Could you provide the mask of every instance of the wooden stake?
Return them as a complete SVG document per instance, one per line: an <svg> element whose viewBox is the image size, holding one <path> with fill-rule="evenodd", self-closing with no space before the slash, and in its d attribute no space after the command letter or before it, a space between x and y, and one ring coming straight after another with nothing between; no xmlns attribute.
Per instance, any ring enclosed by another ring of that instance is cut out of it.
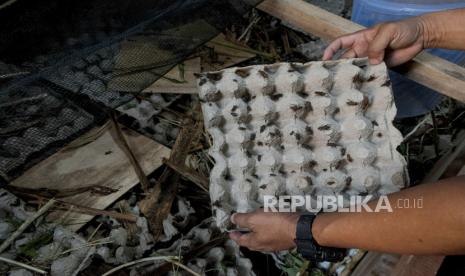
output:
<svg viewBox="0 0 465 276"><path fill-rule="evenodd" d="M311 33L327 41L331 41L340 36L358 31L365 28L360 25L301 0L264 0L257 8L292 25L306 32ZM425 52L423 52L411 61L394 70L419 83L450 97L465 103L465 68Z"/></svg>
<svg viewBox="0 0 465 276"><path fill-rule="evenodd" d="M111 118L112 124L111 133L116 143L125 154L128 158L142 186L143 191L148 193L149 185L149 181L138 161L127 142L121 130L116 118L116 116L113 112Z"/></svg>
<svg viewBox="0 0 465 276"><path fill-rule="evenodd" d="M172 203L176 196L179 185L179 174L174 170L169 167L166 167L159 179L159 183L148 196L139 203L140 210L147 218L155 241L157 241L163 232L163 220L167 217L171 210ZM192 117L196 118L195 120L189 117L185 118L183 121L183 126L180 131L171 152L169 160L172 164L184 164L186 157L193 142L197 140L203 129L202 121L199 117L200 111L200 106L197 104L192 113Z"/></svg>
<svg viewBox="0 0 465 276"><path fill-rule="evenodd" d="M194 183L200 188L206 192L208 193L209 184L209 180L205 177L199 174L199 173L183 164L175 164L169 160L167 159L163 159L164 163L172 169L176 171L178 173Z"/></svg>

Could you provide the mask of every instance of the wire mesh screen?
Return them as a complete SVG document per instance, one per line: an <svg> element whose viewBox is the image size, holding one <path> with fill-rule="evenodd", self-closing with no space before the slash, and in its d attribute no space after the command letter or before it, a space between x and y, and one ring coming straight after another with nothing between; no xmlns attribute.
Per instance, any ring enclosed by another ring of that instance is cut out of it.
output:
<svg viewBox="0 0 465 276"><path fill-rule="evenodd" d="M102 122L108 111L129 103L133 105L136 97L140 96L143 90L192 53L196 48L212 38L229 25L242 19L242 15L259 2L258 0L222 0L218 1L196 0L161 1L97 0L74 1L68 0L44 1L28 0L0 1L0 175L7 181L17 176L28 167L54 152L90 128Z"/></svg>

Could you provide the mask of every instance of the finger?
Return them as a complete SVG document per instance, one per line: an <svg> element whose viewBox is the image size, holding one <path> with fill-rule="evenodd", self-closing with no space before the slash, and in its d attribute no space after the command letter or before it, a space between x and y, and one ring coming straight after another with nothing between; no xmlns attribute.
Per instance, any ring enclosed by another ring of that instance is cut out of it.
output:
<svg viewBox="0 0 465 276"><path fill-rule="evenodd" d="M349 35L343 36L338 38L328 45L324 52L323 56L323 60L327 60L331 59L338 50L344 48L350 48L354 43L356 39L359 34L358 33L354 33Z"/></svg>
<svg viewBox="0 0 465 276"><path fill-rule="evenodd" d="M394 67L402 64L408 61L417 55L421 50L421 48L417 48L411 47L410 48L400 49L401 50L396 50L388 54L387 55L385 59L386 65L389 67Z"/></svg>
<svg viewBox="0 0 465 276"><path fill-rule="evenodd" d="M244 234L236 232L232 232L231 234L230 232L230 238L234 241L240 246L246 247L250 249L256 248L256 238L255 233L248 233Z"/></svg>
<svg viewBox="0 0 465 276"><path fill-rule="evenodd" d="M239 240L240 236L243 235L240 231L232 231L234 232L230 232L229 235L230 239L234 240L235 241Z"/></svg>
<svg viewBox="0 0 465 276"><path fill-rule="evenodd" d="M231 217L231 222L241 228L249 228L249 219L251 215L250 213L234 213Z"/></svg>
<svg viewBox="0 0 465 276"><path fill-rule="evenodd" d="M350 49L346 51L341 57L342 59L346 59L355 58L357 57L357 53L354 51L356 50Z"/></svg>
<svg viewBox="0 0 465 276"><path fill-rule="evenodd" d="M366 41L362 42L364 43L358 43L354 44L354 46L350 49L353 50L355 52L356 56L356 57L360 58L365 57L368 55L368 49L369 43Z"/></svg>
<svg viewBox="0 0 465 276"><path fill-rule="evenodd" d="M368 54L369 60L371 64L377 64L381 63L384 59L385 53L386 48L389 46L390 42L392 39L392 32L390 28L385 27L381 27L378 31L373 40L370 44L368 50Z"/></svg>
<svg viewBox="0 0 465 276"><path fill-rule="evenodd" d="M342 45L341 40L339 39L337 39L328 45L324 52L322 59L323 61L330 60L334 55L340 48Z"/></svg>

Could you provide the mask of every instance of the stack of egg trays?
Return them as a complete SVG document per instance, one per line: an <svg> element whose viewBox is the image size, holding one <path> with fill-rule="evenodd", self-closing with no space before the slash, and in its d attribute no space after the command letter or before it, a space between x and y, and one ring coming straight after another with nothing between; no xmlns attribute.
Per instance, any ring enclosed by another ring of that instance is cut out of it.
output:
<svg viewBox="0 0 465 276"><path fill-rule="evenodd" d="M5 181L9 181L20 175L28 168L57 151L92 127L102 123L106 116L105 112L91 102L45 81L38 80L29 84L10 89L0 95L0 175Z"/></svg>

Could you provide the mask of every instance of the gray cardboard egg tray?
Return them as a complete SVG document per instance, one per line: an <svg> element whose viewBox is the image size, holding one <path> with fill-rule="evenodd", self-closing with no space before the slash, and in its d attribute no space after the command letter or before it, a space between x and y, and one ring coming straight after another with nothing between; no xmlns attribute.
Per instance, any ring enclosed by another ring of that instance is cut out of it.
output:
<svg viewBox="0 0 465 276"><path fill-rule="evenodd" d="M213 247L206 252L191 260L186 264L189 268L202 275L208 275L206 271L215 271L215 275L223 276L232 275L246 275L251 276L255 275L252 269L252 264L251 260L243 256L241 252L238 244L233 241L228 239L223 244ZM219 231L213 218L207 218L198 225L194 227L187 233L183 237L178 239L168 248L157 250L157 254L162 256L179 255L186 255L191 251L204 245L211 241L215 233ZM181 275L189 275L191 273L181 272Z"/></svg>
<svg viewBox="0 0 465 276"><path fill-rule="evenodd" d="M131 93L119 93L108 88L108 84L112 77L112 73L116 56L119 51L119 45L115 45L105 47L83 58L76 58L67 64L60 67L55 71L46 75L45 78L49 81L70 91L86 95L91 99L108 107L115 108L128 101L134 98Z"/></svg>
<svg viewBox="0 0 465 276"><path fill-rule="evenodd" d="M117 220L104 216L97 218L97 222L105 226L111 226L111 230L106 239L107 243L94 245L86 245L86 239L60 225L46 223L24 232L17 240L16 245L25 244L45 233L53 232L53 240L40 246L38 255L34 260L49 266L51 275L74 275L83 270L90 264L92 259L98 257L108 264L115 266L142 258L154 249L154 242L153 237L150 233L147 220L139 214L139 208L135 205L128 210L137 218L132 238L131 239L127 229ZM188 228L195 211L187 200L179 198L174 203L178 208L177 213L172 213L163 221L164 242L171 241L171 245L156 250L153 255L170 256L185 255L217 238L220 232L213 218L207 218L192 228ZM254 275L251 260L243 256L238 245L230 239L197 255L186 263L188 267L202 275L210 271L217 271L216 275ZM5 239L16 229L11 224L12 219L21 222L26 220L32 213L25 210L25 203L14 195L0 188L0 215L3 220L0 223L0 238ZM151 267L144 266L139 268L135 265L131 270L131 275L139 275L146 271L153 271L167 262L162 261L154 261ZM12 259L16 258L18 248L13 247L1 254ZM14 274L16 267L11 267L10 274ZM57 251L69 253L57 256ZM192 275L180 271L178 275ZM180 239L178 234L186 232ZM91 228L89 234L95 229Z"/></svg>
<svg viewBox="0 0 465 276"><path fill-rule="evenodd" d="M303 64L283 63L235 68L202 74L198 81L199 91L206 128L214 141L209 153L216 161L210 175L210 195L217 224L222 230L229 227L229 216L234 212L250 212L263 205L263 195L298 195L360 195L371 194L376 196L397 191L407 185L406 161L395 149L402 142L402 135L392 124L396 111L387 70L384 64L373 66L365 59L351 59L339 61L313 62Z"/></svg>
<svg viewBox="0 0 465 276"><path fill-rule="evenodd" d="M129 127L148 137L149 137L162 144L169 146L173 144L179 131L179 127L173 125L165 121L160 121L157 115L162 115L165 117L169 117L174 120L175 118L171 113L163 112L163 108L170 106L174 101L180 97L180 95L172 94L150 94L144 99L136 98L117 108L117 110L126 116L122 118L122 122Z"/></svg>
<svg viewBox="0 0 465 276"><path fill-rule="evenodd" d="M112 72L117 54L119 50L117 46L114 45L103 48L84 58L79 58L70 64L59 67L55 72L46 76L46 79L51 82L73 92L86 95L92 100L111 108L115 109L131 118L128 121L127 125L144 135L149 137L163 144L168 145L176 138L178 128L170 126L169 124L157 121L158 120L154 117L180 97L179 95L165 94L166 95L154 94L146 94L145 99L133 97L133 93L119 93L108 88L108 83L112 77Z"/></svg>
<svg viewBox="0 0 465 276"><path fill-rule="evenodd" d="M26 168L43 159L57 150L73 139L77 137L101 119L100 111L93 112L91 106L87 105L87 111L62 95L61 92L37 82L28 86L11 90L0 95L0 176L7 181L17 176Z"/></svg>

